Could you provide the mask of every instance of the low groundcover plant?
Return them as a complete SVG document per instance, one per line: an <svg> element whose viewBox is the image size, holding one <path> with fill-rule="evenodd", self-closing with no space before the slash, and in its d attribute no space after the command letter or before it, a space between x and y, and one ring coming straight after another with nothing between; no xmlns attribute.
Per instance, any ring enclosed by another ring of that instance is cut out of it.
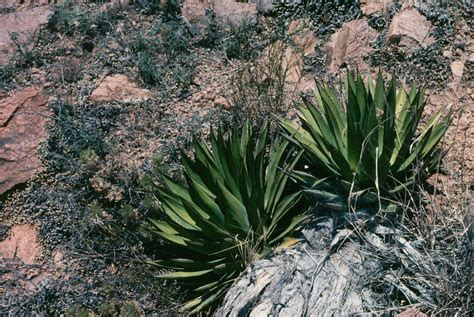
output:
<svg viewBox="0 0 474 317"><path fill-rule="evenodd" d="M307 163L307 170L294 171L292 175L304 185L306 193L336 210L346 211L355 206L359 210L366 208L373 209L374 203L386 211L394 210L395 204L389 203L406 189L428 178L438 166L442 153L436 150L436 146L446 132L451 120L450 115L443 117L442 109L437 113L420 129L419 125L425 105L424 89L418 89L415 84L408 92L403 86L398 91L396 77L386 86L380 73L375 83L369 75L367 86L360 75L355 76L348 74L346 82L347 101L344 105L329 86L318 85L315 95L317 105L307 99L299 106L301 125L286 119L280 119L280 125L285 130L287 139L304 150L304 157Z"/></svg>
<svg viewBox="0 0 474 317"><path fill-rule="evenodd" d="M174 270L173 272L162 274L160 278L178 279L191 288L190 299L185 306L194 313L216 304L233 282L251 261L268 254L271 249L291 240L285 240L306 217L305 210L300 206L301 192L291 189L292 185L285 170L293 167L298 157L290 154L287 140L278 137L269 147L268 124L256 135L247 123L241 133L236 129L229 131L227 139L220 128L216 136L211 130L210 147L203 141L194 141L195 160L182 153L183 172L187 184L182 184L164 176L165 188L158 190L157 197L166 216L164 220L150 219L155 233L165 239L170 247L167 251L169 258L153 261L154 264ZM286 163L288 157L292 158Z"/></svg>

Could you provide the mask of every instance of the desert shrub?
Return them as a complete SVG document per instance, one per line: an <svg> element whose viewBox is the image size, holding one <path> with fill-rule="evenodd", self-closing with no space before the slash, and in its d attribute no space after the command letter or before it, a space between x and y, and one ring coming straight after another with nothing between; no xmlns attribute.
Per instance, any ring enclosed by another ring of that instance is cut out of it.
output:
<svg viewBox="0 0 474 317"><path fill-rule="evenodd" d="M76 33L80 33L90 38L94 38L98 35L102 35L106 34L114 29L115 20L119 17L119 10L112 10L105 12L97 11L99 12L90 12L78 6L60 6L55 9L48 21L47 28L53 32L58 32L64 35L71 36Z"/></svg>
<svg viewBox="0 0 474 317"><path fill-rule="evenodd" d="M181 12L181 5L180 0L166 0L162 7L163 20L166 22L171 21L176 21L180 20Z"/></svg>
<svg viewBox="0 0 474 317"><path fill-rule="evenodd" d="M194 61L193 56L190 50L190 34L184 25L178 21L172 21L158 25L161 35L161 40L154 37L146 37L141 34L137 35L130 45L132 51L136 57L136 61L139 73L145 84L152 86L172 87L176 86L182 91L186 91L191 83L194 73Z"/></svg>
<svg viewBox="0 0 474 317"><path fill-rule="evenodd" d="M319 37L326 37L346 22L356 19L360 16L361 13L359 1L353 0L303 0L301 1L279 1L275 2L275 15L278 16L280 21L293 20L299 18L308 18L316 31L316 35Z"/></svg>
<svg viewBox="0 0 474 317"><path fill-rule="evenodd" d="M215 12L211 9L207 9L205 13L206 19L206 28L204 32L204 36L196 44L203 47L212 48L216 47L219 43L221 37L221 33L217 24Z"/></svg>
<svg viewBox="0 0 474 317"><path fill-rule="evenodd" d="M170 58L178 54L189 53L190 43L189 44L190 36L189 32L187 29L182 23L174 21L163 24L161 28L162 42L165 52Z"/></svg>
<svg viewBox="0 0 474 317"><path fill-rule="evenodd" d="M256 37L258 29L255 23L249 19L244 19L240 24L230 24L223 34L220 44L221 49L229 59L235 58L240 59L249 60L254 57L255 57L257 50L255 49L257 45L256 41L257 41Z"/></svg>
<svg viewBox="0 0 474 317"><path fill-rule="evenodd" d="M337 98L333 90L326 86L318 86L316 98L317 106L307 99L299 106L301 125L281 118L281 126L286 132L286 136L294 144L304 149L309 170L295 172L294 176L304 183L306 193L326 202L328 206L338 210L347 210L351 201L361 207L371 206L375 201L380 207L407 189L413 190L416 184L427 179L438 166L442 153L436 150L436 146L445 133L450 122L450 116L443 117L442 109L437 113L419 130L419 126L425 104L423 89L418 89L415 84L408 92L403 86L397 91L395 75L388 86L384 86L383 75L379 74L375 84L369 76L367 88L359 74L356 78L349 74L346 81L347 100L345 105Z"/></svg>
<svg viewBox="0 0 474 317"><path fill-rule="evenodd" d="M289 99L291 92L286 85L286 78L290 67L284 60L284 56L280 46L277 45L266 52L258 61L245 64L231 76L230 85L233 88L230 94L226 96L231 106L231 110L233 119L235 123L242 125L246 120L250 120L253 125L257 126L266 120L273 122L276 115L285 115L289 109L291 103Z"/></svg>
<svg viewBox="0 0 474 317"><path fill-rule="evenodd" d="M161 7L160 0L136 0L138 1L134 1L134 3L135 7L139 8L143 14L148 15L152 15L160 13L162 8Z"/></svg>
<svg viewBox="0 0 474 317"><path fill-rule="evenodd" d="M55 124L50 127L50 136L48 140L48 145L45 158L49 161L54 162L53 168L61 170L75 169L80 159L91 156L86 153L95 153L99 158L103 158L109 153L109 144L105 141L105 137L112 127L111 120L117 116L122 110L118 107L108 107L96 110L88 111L82 107L76 107L62 100L57 100L51 106L54 114Z"/></svg>
<svg viewBox="0 0 474 317"><path fill-rule="evenodd" d="M2 66L0 66L0 87L1 89L5 89L9 87L11 83L10 80L14 75L15 73L15 68L14 64L10 61L6 64Z"/></svg>
<svg viewBox="0 0 474 317"><path fill-rule="evenodd" d="M148 85L154 86L159 84L162 78L162 70L158 67L154 61L153 57L147 52L142 52L137 55L137 60L138 72L144 83Z"/></svg>
<svg viewBox="0 0 474 317"><path fill-rule="evenodd" d="M210 147L203 141L194 140L195 160L182 153L182 159L185 184L164 176L165 187L157 190L158 200L166 217L162 220L150 219L154 233L168 242L167 257L153 262L157 265L175 270L175 272L161 274L161 278L182 280L190 289L189 300L185 307L196 313L216 304L233 282L252 260L259 258L268 253L273 248L285 242L285 238L307 217L298 204L301 197L301 192L291 190L288 186L289 177L282 171L296 163L296 158L286 164L288 142L279 138L268 148L269 134L267 125L258 133L252 133L250 125L246 124L241 134L236 127L225 137L222 129L218 130L217 135L211 132L210 139Z"/></svg>

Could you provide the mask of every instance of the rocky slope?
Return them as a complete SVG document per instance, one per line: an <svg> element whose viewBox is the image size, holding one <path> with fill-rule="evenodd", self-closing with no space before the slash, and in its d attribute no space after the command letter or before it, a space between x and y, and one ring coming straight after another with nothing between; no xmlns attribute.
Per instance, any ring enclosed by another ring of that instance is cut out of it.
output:
<svg viewBox="0 0 474 317"><path fill-rule="evenodd" d="M438 196L431 196L426 234L442 232L421 249L449 248L457 242L448 238L467 229L464 216L469 205L474 163L471 149L474 133L472 125L474 42L472 36L472 8L460 3L444 7L427 4L410 5L389 1L338 2L325 0L306 11L298 2L251 1L246 3L229 0L185 0L177 7L174 1L9 1L0 2L0 272L0 315L98 314L103 315L171 315L179 310L183 292L176 285L163 283L153 278L158 271L144 263L159 252L159 242L150 240L141 224L153 208L146 204L146 186L142 178L156 168L167 168L174 174L178 169L178 147L188 148L193 134L206 136L210 125L231 124L235 118L261 116L271 113L293 116L292 102L315 87L313 78L339 84L343 73L350 69L387 75L396 74L407 83L417 82L427 85L428 114L446 106L453 112L455 118L442 147L450 149L442 168L443 173L431 181ZM257 263L249 269L231 292L219 312L252 312L256 316L267 310L285 316L284 308L275 308L275 302L292 303L285 292L276 293L276 284L296 282L313 271L313 266L304 264L321 251L307 242L312 252L301 246ZM397 313L416 306L423 312L451 313L468 309L463 293L447 289L433 306L416 302L392 310ZM323 266L341 262L347 252L359 252L357 241L345 247ZM444 254L448 262L461 263L470 252ZM288 280L287 263L300 262L299 273ZM438 213L451 212L451 231L444 231L447 222ZM451 283L462 283L462 271L454 271ZM308 283L310 298L321 285ZM275 268L270 284L266 264ZM263 280L264 288L252 283L251 277ZM240 307L250 297L253 305ZM342 263L338 270L351 270ZM374 298L358 298L358 303Z"/></svg>

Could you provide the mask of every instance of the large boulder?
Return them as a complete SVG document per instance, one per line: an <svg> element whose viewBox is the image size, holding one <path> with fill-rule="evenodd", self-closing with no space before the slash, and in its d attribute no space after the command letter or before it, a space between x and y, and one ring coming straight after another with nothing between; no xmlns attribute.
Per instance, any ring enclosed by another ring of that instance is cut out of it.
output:
<svg viewBox="0 0 474 317"><path fill-rule="evenodd" d="M230 288L215 316L221 317L256 316L344 316L361 315L378 310L378 314L384 314L380 307L392 307L390 296L384 292L393 288L402 291L408 302L413 303L426 302L424 296L432 291L437 292L428 279L409 278L436 268L434 264L421 260L423 256L410 242L405 239L400 231L373 223L365 229L335 229L340 225L328 218L323 218L316 223L308 226L303 232L300 243L294 247L277 249L272 257L262 259L253 263ZM394 313L389 308L386 313Z"/></svg>
<svg viewBox="0 0 474 317"><path fill-rule="evenodd" d="M390 25L386 38L387 44L396 45L402 52L409 53L419 48L424 48L436 42L435 39L429 35L432 25L423 15L421 15L417 9L412 7L408 7L395 15Z"/></svg>
<svg viewBox="0 0 474 317"><path fill-rule="evenodd" d="M53 12L51 6L39 6L4 14L0 14L0 66L5 65L9 60L16 47L11 37L12 34L17 34L17 42L28 45L32 43L37 31L40 27L48 22L49 17Z"/></svg>
<svg viewBox="0 0 474 317"><path fill-rule="evenodd" d="M337 73L341 67L349 65L362 71L368 68L368 64L365 60L364 57L368 56L373 50L370 45L378 36L378 32L374 29L370 27L366 19L360 19L345 23L342 27L333 34L325 45L325 49L327 53L327 65L330 72Z"/></svg>
<svg viewBox="0 0 474 317"><path fill-rule="evenodd" d="M25 182L37 171L42 167L41 162L37 155L39 145L46 138L46 125L48 121L49 112L47 106L49 98L43 94L40 89L32 87L17 92L4 100L0 101L0 195L16 186Z"/></svg>
<svg viewBox="0 0 474 317"><path fill-rule="evenodd" d="M125 75L121 74L117 74L115 75L107 76L91 94L90 99L94 102L104 102L115 101L128 103L129 102L139 102L147 100L151 97L151 92L147 89L140 88Z"/></svg>

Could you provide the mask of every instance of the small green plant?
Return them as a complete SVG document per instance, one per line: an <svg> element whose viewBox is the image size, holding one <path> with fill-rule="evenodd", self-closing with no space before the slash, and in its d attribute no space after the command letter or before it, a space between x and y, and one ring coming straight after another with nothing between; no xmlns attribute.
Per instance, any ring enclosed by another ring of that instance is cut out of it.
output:
<svg viewBox="0 0 474 317"><path fill-rule="evenodd" d="M306 192L327 201L327 206L346 211L352 198L360 206L377 202L380 209L382 197L392 198L402 191L425 179L433 173L439 162L441 153L436 150L436 146L445 133L450 123L450 116L443 117L442 109L419 130L418 128L425 104L423 89L418 89L415 84L408 93L404 87L397 91L395 75L386 88L381 73L375 83L369 76L367 88L359 74L355 79L350 73L346 80L347 102L345 106L339 101L332 89L326 86L318 86L316 97L319 108L307 99L299 106L301 126L288 120L280 119L281 126L286 132L287 139L304 149L309 171L296 171L292 174L305 184Z"/></svg>
<svg viewBox="0 0 474 317"><path fill-rule="evenodd" d="M267 124L258 134L252 132L249 124L245 124L241 136L235 127L225 139L221 128L215 136L211 131L210 147L203 141L194 141L195 161L182 152L182 160L186 185L163 176L166 187L157 191L159 200L166 216L165 220L150 219L154 233L165 239L170 245L167 258L152 263L175 270L175 272L161 274L161 278L181 280L189 286L191 300L184 306L194 313L216 304L233 282L252 260L262 257L284 241L306 217L303 207L298 205L302 194L287 187L289 176L281 169L292 168L298 157L285 164L287 153L288 142L279 137L268 149L269 135Z"/></svg>

